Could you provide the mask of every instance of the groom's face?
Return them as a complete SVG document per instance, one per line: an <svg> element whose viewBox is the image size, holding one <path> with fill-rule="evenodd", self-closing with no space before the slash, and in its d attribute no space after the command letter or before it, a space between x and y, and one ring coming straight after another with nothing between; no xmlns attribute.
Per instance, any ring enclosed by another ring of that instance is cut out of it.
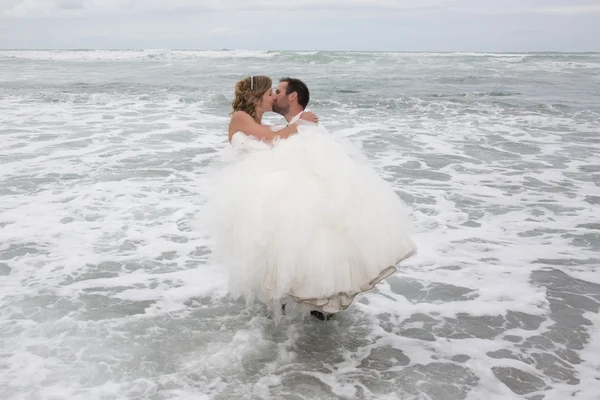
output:
<svg viewBox="0 0 600 400"><path fill-rule="evenodd" d="M288 95L286 94L288 83L286 82L280 82L277 87L275 93L275 99L273 105L273 111L282 115L286 115L289 110L289 102Z"/></svg>

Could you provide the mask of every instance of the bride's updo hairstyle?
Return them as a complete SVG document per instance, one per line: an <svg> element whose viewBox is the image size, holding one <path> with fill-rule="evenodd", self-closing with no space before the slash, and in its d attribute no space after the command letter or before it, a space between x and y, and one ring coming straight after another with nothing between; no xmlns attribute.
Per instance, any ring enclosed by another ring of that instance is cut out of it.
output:
<svg viewBox="0 0 600 400"><path fill-rule="evenodd" d="M248 114L256 121L256 105L260 103L265 92L272 88L272 79L266 76L250 76L237 82L235 86L235 97L232 103L233 112L240 111L246 112Z"/></svg>

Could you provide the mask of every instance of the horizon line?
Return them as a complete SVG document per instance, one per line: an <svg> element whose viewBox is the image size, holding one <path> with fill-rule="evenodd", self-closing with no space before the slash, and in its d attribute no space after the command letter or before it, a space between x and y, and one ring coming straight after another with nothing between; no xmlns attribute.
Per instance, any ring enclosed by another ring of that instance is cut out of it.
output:
<svg viewBox="0 0 600 400"><path fill-rule="evenodd" d="M294 49L256 49L234 48L221 48L217 49L213 48L153 48L149 47L129 48L112 48L108 47L104 48L46 48L42 47L36 48L6 48L0 47L0 51L224 51L245 51L268 52L306 52L355 53L430 53L451 54L455 53L494 54L547 54L551 53L564 54L598 54L600 51L585 51L540 50L522 51L464 50L342 50Z"/></svg>

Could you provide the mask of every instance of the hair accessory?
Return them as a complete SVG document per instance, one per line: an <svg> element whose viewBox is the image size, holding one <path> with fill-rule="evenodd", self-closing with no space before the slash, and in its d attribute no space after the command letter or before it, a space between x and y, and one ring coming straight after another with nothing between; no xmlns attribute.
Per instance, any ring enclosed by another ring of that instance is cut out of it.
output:
<svg viewBox="0 0 600 400"><path fill-rule="evenodd" d="M251 83L251 90L253 90L253 76L250 77Z"/></svg>

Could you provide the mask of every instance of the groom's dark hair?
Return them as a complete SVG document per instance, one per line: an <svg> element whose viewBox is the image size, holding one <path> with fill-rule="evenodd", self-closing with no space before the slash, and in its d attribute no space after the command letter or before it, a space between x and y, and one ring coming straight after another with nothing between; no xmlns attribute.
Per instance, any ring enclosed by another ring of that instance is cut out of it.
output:
<svg viewBox="0 0 600 400"><path fill-rule="evenodd" d="M305 83L298 79L287 77L280 79L280 82L287 82L286 95L296 92L298 97L298 102L303 109L305 109L309 102L310 98L309 90Z"/></svg>

